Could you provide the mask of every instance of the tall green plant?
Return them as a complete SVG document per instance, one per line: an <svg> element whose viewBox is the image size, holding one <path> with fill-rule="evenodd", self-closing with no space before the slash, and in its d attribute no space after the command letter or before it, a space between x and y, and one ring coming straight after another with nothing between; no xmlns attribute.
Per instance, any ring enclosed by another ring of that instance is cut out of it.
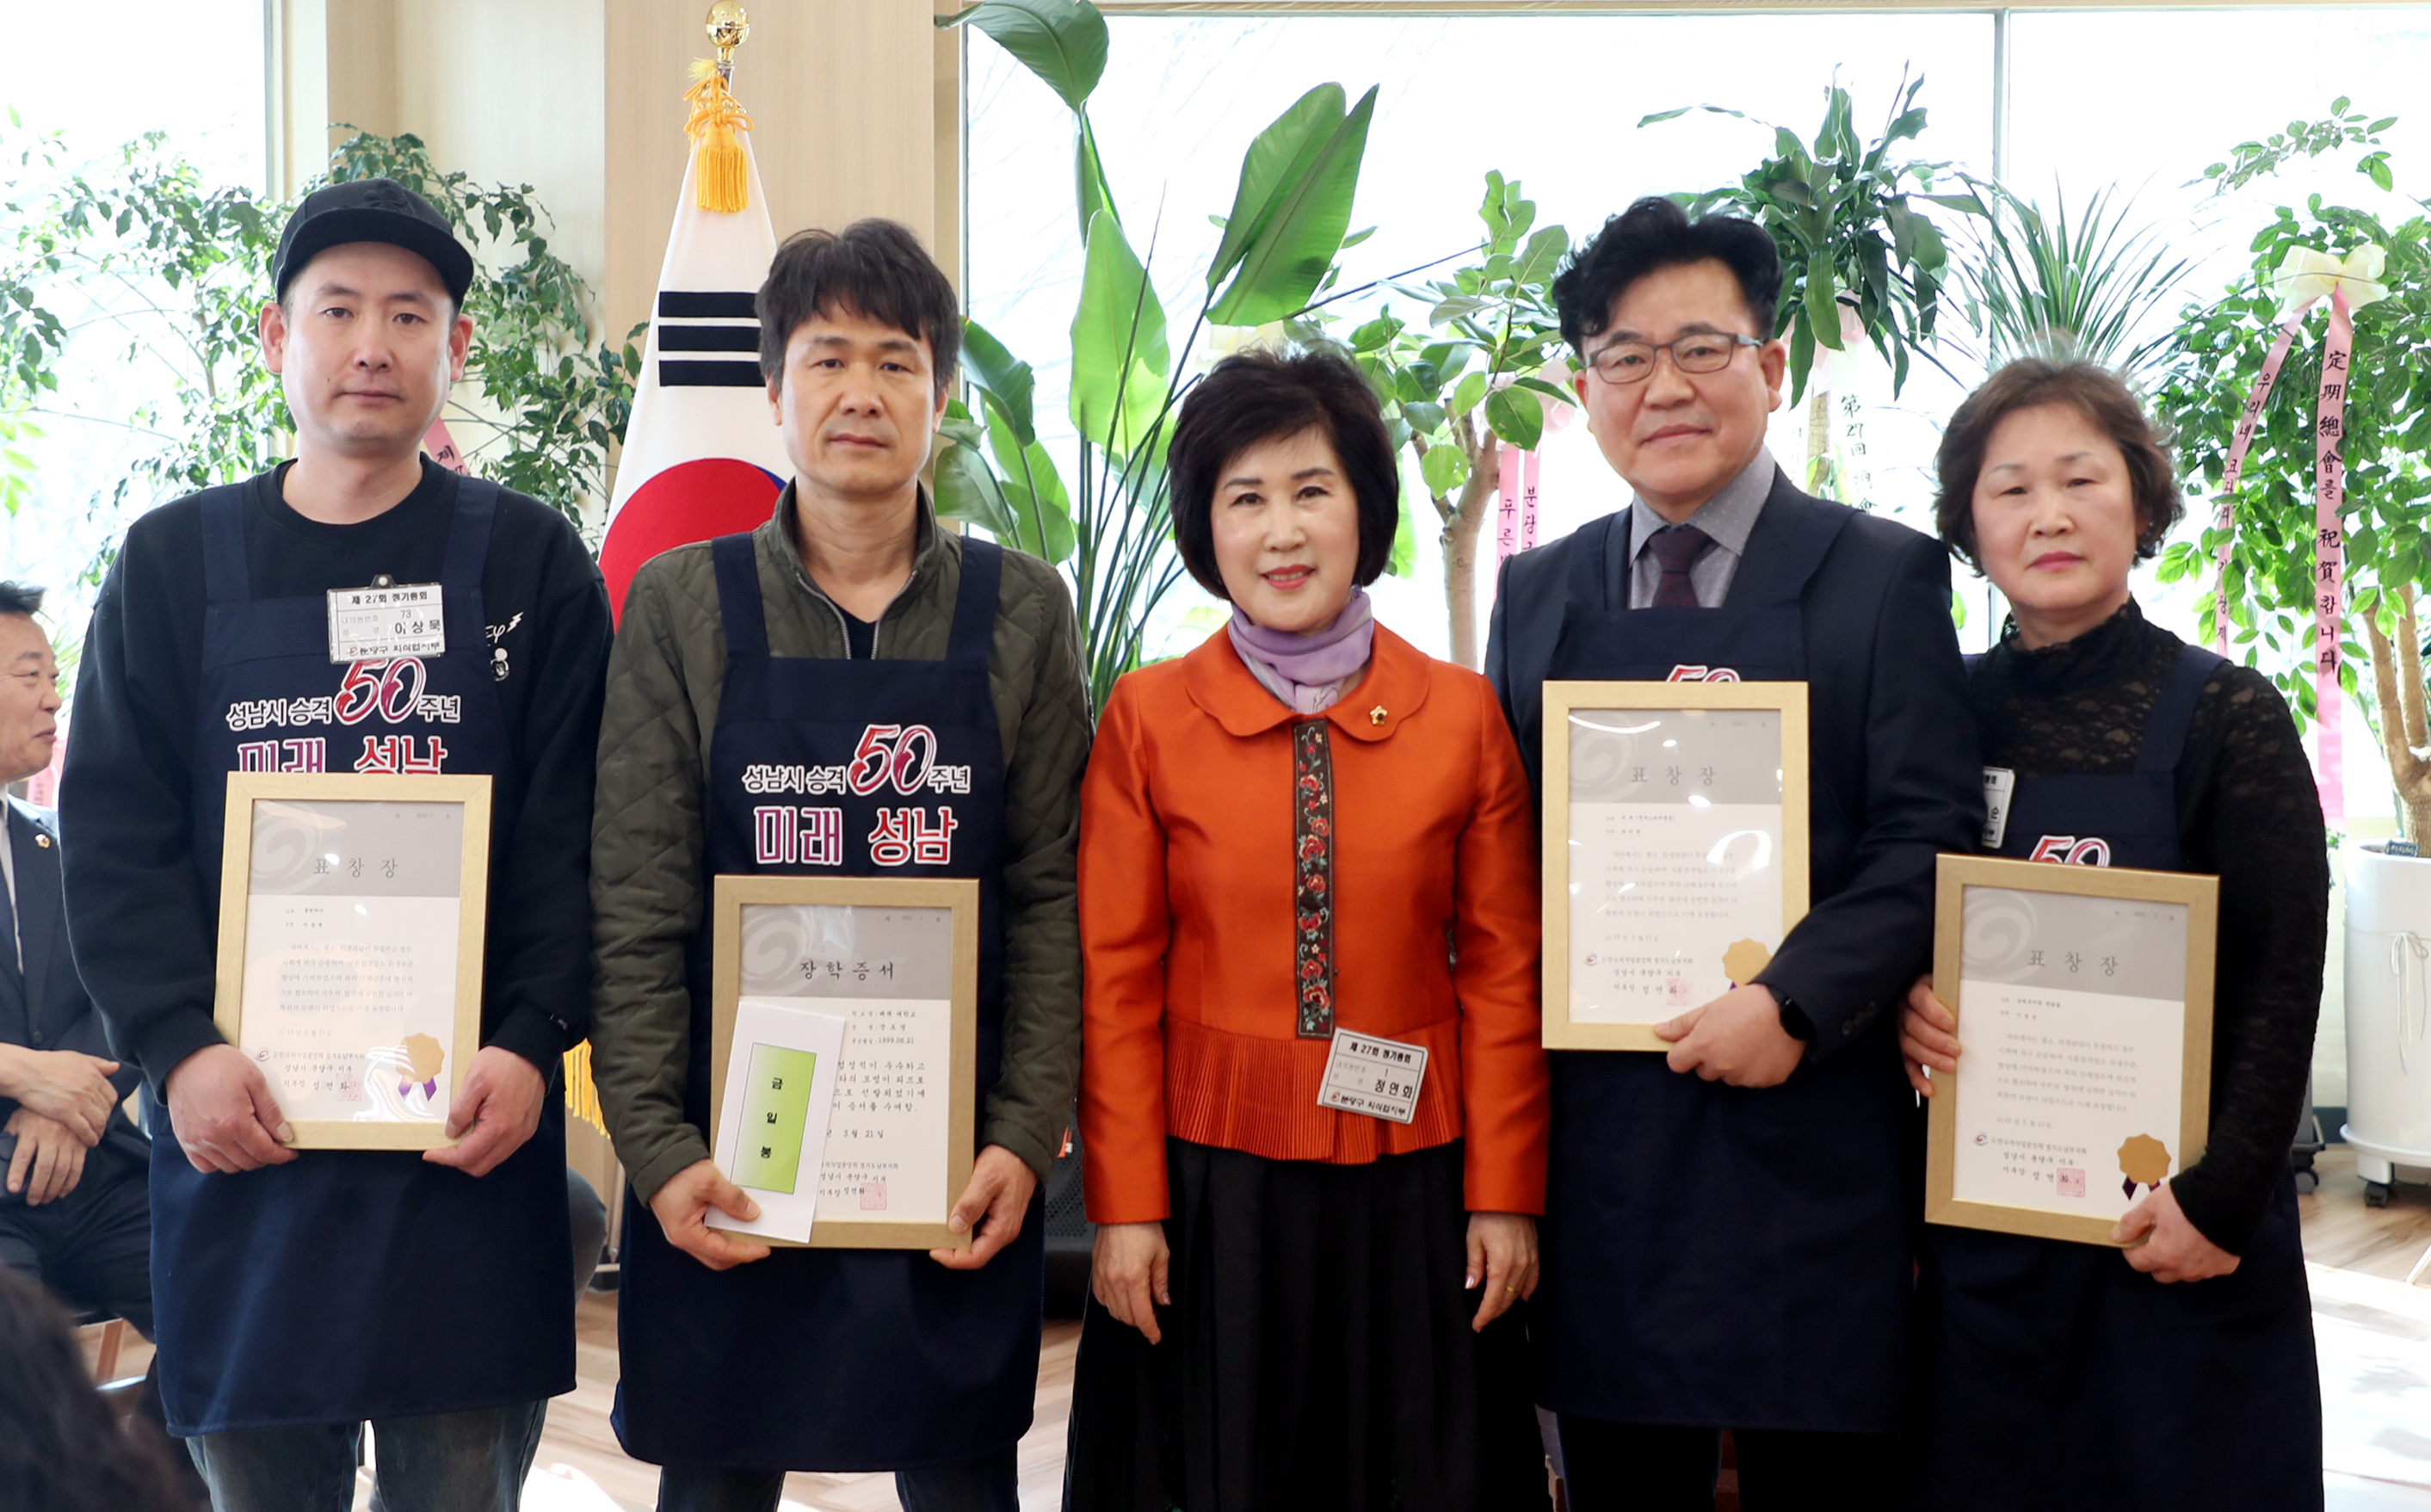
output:
<svg viewBox="0 0 2431 1512"><path fill-rule="evenodd" d="M270 267L290 206L262 200L247 188L211 185L157 132L126 144L102 172L64 172L56 138L19 146L30 191L0 207L0 339L18 402L14 425L32 417L133 428L155 444L111 492L112 512L259 472L280 456L292 426L278 381L260 361L258 313L272 295ZM437 167L417 137L361 134L336 148L323 182L389 176L428 196L477 253L477 275L465 303L477 325L465 375L444 414L480 472L578 517L580 498L604 493L607 454L628 417L638 356L630 344L590 346L587 284L547 244L548 217L528 186L483 186ZM95 361L106 352L137 376L127 388L152 395L100 414L59 410L58 366L74 342ZM23 453L1 456L0 499L25 485Z"/></svg>
<svg viewBox="0 0 2431 1512"><path fill-rule="evenodd" d="M1781 252L1785 277L1774 335L1787 340L1793 401L1806 395L1817 353L1845 349L1844 319L1891 364L1894 395L1904 385L1914 355L1939 365L1932 351L1949 258L1941 233L1920 207L1928 203L1971 215L1984 213L1974 193L1936 193L1936 176L1951 165L1895 155L1902 144L1921 137L1928 112L1915 103L1924 81L1920 76L1900 90L1882 133L1869 143L1859 140L1850 92L1836 84L1825 89L1826 111L1811 143L1786 127L1771 126L1774 150L1735 184L1677 198L1697 213L1723 208L1764 225ZM1829 489L1825 467L1832 410L1828 393L1819 387L1808 403L1808 487ZM1641 119L1641 127L1701 110L1753 121L1741 111L1705 104L1659 112Z"/></svg>
<svg viewBox="0 0 2431 1512"><path fill-rule="evenodd" d="M2166 307L2194 264L2191 258L2175 254L2170 237L2155 223L2131 223L2114 187L2094 193L2072 211L2055 186L2049 211L1995 185L1977 185L1987 214L1969 222L1953 280L1975 341L1964 347L1987 373L2024 356L2096 362L2140 385L2155 374L2172 341Z"/></svg>
<svg viewBox="0 0 2431 1512"><path fill-rule="evenodd" d="M1069 486L1038 436L1035 372L976 322L965 322L965 377L976 406L951 405L936 471L937 510L1063 566L1073 585L1093 700L1100 708L1117 678L1140 662L1150 615L1183 575L1173 546L1165 457L1175 410L1191 378L1191 355L1207 326L1257 326L1298 316L1331 280L1347 233L1376 92L1352 102L1332 82L1311 90L1250 143L1193 319L1177 347L1150 273L1155 235L1138 251L1110 191L1086 104L1108 60L1105 20L1086 0L988 0L937 23L978 25L1058 93L1074 114L1077 208L1084 235L1084 272L1072 323L1067 411L1080 438Z"/></svg>
<svg viewBox="0 0 2431 1512"><path fill-rule="evenodd" d="M1544 375L1567 369L1551 281L1570 246L1567 231L1558 225L1533 228L1536 206L1499 172L1488 172L1479 213L1484 227L1483 259L1421 284L1390 283L1386 288L1426 310L1424 326L1407 326L1387 308L1351 331L1349 344L1383 400L1394 441L1409 450L1440 529L1451 659L1465 666L1478 666L1476 546L1490 506L1498 496L1501 447L1533 450L1542 436L1545 399L1570 404L1570 392Z"/></svg>
<svg viewBox="0 0 2431 1512"><path fill-rule="evenodd" d="M2371 699L2409 837L2431 838L2431 733L2426 733L2417 599L2431 577L2431 535L2426 535L2426 506L2431 504L2431 218L2417 212L2394 220L2353 207L2328 205L2316 193L2301 208L2282 206L2253 239L2253 268L2216 303L2188 307L2171 344L2156 408L2175 432L2179 464L2198 500L2215 499L2236 427L2286 313L2271 292L2271 277L2293 248L2343 252L2368 243L2384 249L2389 297L2357 311L2343 427L2348 645L2342 650L2342 683L2355 696L2359 652L2374 681ZM2292 351L2258 420L2235 503L2234 550L2225 576L2233 642L2248 662L2271 672L2303 720L2317 714L2313 674L2316 398L2321 374L2320 313ZM2209 529L2164 549L2158 570L2164 581L2210 577L2221 532ZM2380 184L2389 160L2375 151L2357 171ZM2209 625L2214 595L2205 596L2199 616Z"/></svg>

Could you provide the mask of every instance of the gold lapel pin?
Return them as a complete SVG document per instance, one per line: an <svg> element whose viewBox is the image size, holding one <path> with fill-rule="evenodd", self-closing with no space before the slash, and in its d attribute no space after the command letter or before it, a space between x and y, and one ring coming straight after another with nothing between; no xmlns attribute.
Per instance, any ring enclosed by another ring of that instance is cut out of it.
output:
<svg viewBox="0 0 2431 1512"><path fill-rule="evenodd" d="M1389 712L1381 704L1368 711L1372 726L1381 727L1384 724Z"/></svg>
<svg viewBox="0 0 2431 1512"><path fill-rule="evenodd" d="M48 848L52 843L48 835L38 833L36 837L38 848Z"/></svg>

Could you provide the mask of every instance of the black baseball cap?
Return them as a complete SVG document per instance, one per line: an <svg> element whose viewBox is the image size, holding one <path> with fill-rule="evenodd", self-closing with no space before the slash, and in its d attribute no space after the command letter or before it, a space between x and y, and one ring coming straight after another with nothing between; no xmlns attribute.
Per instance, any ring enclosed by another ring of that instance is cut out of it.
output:
<svg viewBox="0 0 2431 1512"><path fill-rule="evenodd" d="M432 264L460 311L473 277L474 260L444 219L427 200L390 178L377 177L332 184L308 194L293 211L282 233L274 270L276 295L282 299L289 284L316 255L333 246L358 242L377 242L397 245L421 256Z"/></svg>

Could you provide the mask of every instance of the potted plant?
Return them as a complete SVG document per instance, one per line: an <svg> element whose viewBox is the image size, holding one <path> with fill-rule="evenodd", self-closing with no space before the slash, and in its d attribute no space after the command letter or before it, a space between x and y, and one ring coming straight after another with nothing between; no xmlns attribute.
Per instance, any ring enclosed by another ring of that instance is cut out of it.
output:
<svg viewBox="0 0 2431 1512"><path fill-rule="evenodd" d="M2163 310L2194 264L2154 222L2131 223L2115 189L2095 192L2072 210L2057 187L2047 209L1995 184L1975 184L1985 214L1967 223L1951 284L1974 339L1963 348L1986 375L2021 357L2090 361L2110 368L2139 388L2149 387L2167 357L2172 336Z"/></svg>
<svg viewBox="0 0 2431 1512"><path fill-rule="evenodd" d="M2431 862L2420 854L2431 830L2431 761L2418 599L2431 574L2423 514L2431 479L2423 459L2431 448L2431 222L2419 200L2400 218L2326 203L2316 194L2302 209L2283 206L2255 238L2252 272L2216 304L2188 308L2173 339L2156 408L2176 431L2180 465L2200 496L2217 495L2235 430L2287 312L2272 291L2274 275L2308 255L2339 257L2387 292L2354 312L2354 352L2343 412L2345 602L2339 685L2373 718L2400 820L2400 843L2345 846L2349 1135L2372 1199L2385 1202L2395 1161L2431 1165ZM2318 717L2312 641L2317 596L2315 471L2322 314L2313 312L2257 421L2234 505L2233 533L2213 527L2163 551L2163 580L2212 576L2216 551L2226 543L2231 552L2202 613L2225 596L2232 649L2273 677L2305 724ZM2352 132L2291 132L2297 145L2240 147L2238 166L2356 142ZM2387 152L2370 152L2357 171L2384 189L2394 182Z"/></svg>
<svg viewBox="0 0 2431 1512"><path fill-rule="evenodd" d="M1882 134L1868 143L1857 137L1851 95L1836 84L1827 88L1824 119L1810 143L1785 127L1771 126L1775 149L1736 183L1694 194L1675 194L1694 214L1723 208L1764 225L1780 249L1785 276L1774 334L1788 341L1792 401L1807 398L1807 456L1803 480L1809 491L1835 497L1840 491L1830 459L1832 395L1819 384L1807 395L1818 351L1840 351L1862 339L1891 365L1894 395L1903 388L1915 355L1940 365L1932 349L1950 262L1943 236L1920 207L1929 204L1972 216L1984 213L1975 193L1936 193L1936 176L1950 166L1893 154L1925 129L1926 110L1915 103L1924 81L1904 82ZM1706 104L1654 113L1640 121L1641 127L1701 110L1753 121L1737 110Z"/></svg>
<svg viewBox="0 0 2431 1512"><path fill-rule="evenodd" d="M17 148L24 195L0 207L0 346L12 360L0 377L0 428L49 421L141 428L159 442L118 484L110 502L118 510L149 505L154 497L242 479L271 464L290 427L278 378L258 361L258 312L270 298L269 270L287 209L241 187L210 188L159 132L127 143L101 171L64 172L57 139L37 139ZM583 497L604 495L610 448L628 419L639 355L629 344L592 345L588 284L548 246L549 217L528 185L483 185L435 165L419 138L357 133L334 149L326 175L310 185L387 176L427 196L477 253L477 271L465 306L477 322L473 348L445 414L485 476L548 503L580 523ZM159 372L161 398L102 415L58 409L58 361L78 333L111 342L122 362ZM13 508L30 462L0 451L0 499Z"/></svg>
<svg viewBox="0 0 2431 1512"><path fill-rule="evenodd" d="M1534 227L1535 206L1499 172L1488 172L1479 213L1484 228L1480 260L1420 284L1387 281L1383 287L1425 308L1424 326L1406 325L1386 308L1350 331L1347 342L1381 398L1396 446L1409 449L1420 489L1439 521L1451 661L1474 669L1479 664L1476 557L1482 527L1499 493L1501 449L1533 450L1544 434L1546 405L1574 402L1558 379L1568 367L1551 292L1551 279L1570 246L1563 227Z"/></svg>

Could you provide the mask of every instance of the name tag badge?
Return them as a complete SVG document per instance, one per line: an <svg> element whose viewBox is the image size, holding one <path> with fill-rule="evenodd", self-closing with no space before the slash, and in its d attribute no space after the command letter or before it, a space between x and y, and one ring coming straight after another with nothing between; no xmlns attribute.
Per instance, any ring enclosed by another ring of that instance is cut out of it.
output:
<svg viewBox="0 0 2431 1512"><path fill-rule="evenodd" d="M1320 1105L1407 1124L1413 1122L1429 1054L1425 1048L1335 1029L1318 1100Z"/></svg>
<svg viewBox="0 0 2431 1512"><path fill-rule="evenodd" d="M2014 769L1984 767L1984 789L1986 818L1982 842L1987 849L1998 849L2003 842L2016 779Z"/></svg>
<svg viewBox="0 0 2431 1512"><path fill-rule="evenodd" d="M441 584L432 583L328 591L328 652L332 663L341 664L444 654L446 644Z"/></svg>

